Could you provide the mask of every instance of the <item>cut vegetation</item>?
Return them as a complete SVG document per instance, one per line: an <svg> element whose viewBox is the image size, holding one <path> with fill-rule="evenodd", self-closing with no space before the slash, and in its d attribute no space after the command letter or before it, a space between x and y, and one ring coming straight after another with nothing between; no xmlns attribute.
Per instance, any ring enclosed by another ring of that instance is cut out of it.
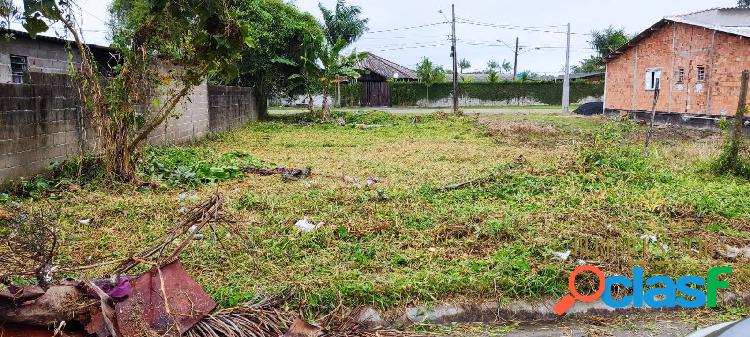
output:
<svg viewBox="0 0 750 337"><path fill-rule="evenodd" d="M673 138L674 132L656 132L650 158L640 156L643 128L627 122L617 123L598 118L535 114L509 114L475 119L429 115L412 116L375 113L335 113L336 124L312 124L299 115L276 117L270 122L253 124L193 145L150 150L138 172L147 185L115 184L96 178L47 181L47 188L21 197L10 195L0 205L8 211L20 206L58 221L61 249L55 263L73 266L126 257L153 243L191 207L219 190L226 198L225 218L233 220L231 233L220 228L182 253L182 262L208 293L226 308L257 298L259 293L291 293L291 304L309 313L327 312L340 305L371 305L384 309L445 301L559 297L566 292L568 274L579 263L598 264L607 274L628 273L634 263L646 262L647 274L704 275L712 265L735 266L729 285L734 292L750 291L750 256L728 256L720 252L725 246L750 247L750 185L746 179L714 175L708 167L721 150L721 138L713 134ZM299 180L251 173L278 167L312 168L311 175ZM311 228L302 232L296 224L305 217ZM355 125L382 125L376 128L359 128ZM105 272L107 268L91 271L92 276ZM37 198L52 193L56 198ZM455 188L444 187L469 181Z"/></svg>

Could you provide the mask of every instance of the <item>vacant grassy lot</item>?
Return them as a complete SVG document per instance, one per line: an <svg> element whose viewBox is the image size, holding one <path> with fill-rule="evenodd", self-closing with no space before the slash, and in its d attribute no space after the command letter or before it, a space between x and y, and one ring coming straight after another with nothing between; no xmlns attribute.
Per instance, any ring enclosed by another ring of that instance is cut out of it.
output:
<svg viewBox="0 0 750 337"><path fill-rule="evenodd" d="M171 160L212 162L227 159L256 165L312 168L313 176L301 181L284 181L278 176L243 175L226 168L229 179L213 184L194 184L186 172L159 188L93 183L71 193L62 188L53 197L17 199L27 208L42 209L59 221L63 242L61 264L84 264L126 256L152 243L157 236L180 219L180 211L218 190L227 196L226 214L236 235L223 230L208 234L183 254L184 263L199 282L226 307L251 299L260 291L271 293L292 290L294 303L312 311L327 310L340 304L369 304L383 308L454 299L473 300L556 297L565 293L568 273L581 261L598 265L608 274L629 273L634 262L650 262L646 272L671 276L702 275L712 266L731 265L736 268L730 279L731 291L750 290L748 260L729 260L712 251L724 243L738 247L750 246L750 184L744 179L717 176L706 171L707 162L717 156L722 139L716 134L660 128L650 158L640 156L643 128L630 124L611 124L602 119L543 114L525 115L498 115L484 119L423 115L416 119L402 115L346 113L346 124L307 124L298 116L286 116L267 123L257 123L188 147L163 149L151 163ZM322 227L310 233L301 233L294 224L305 217ZM483 177L465 187L445 192L442 186ZM573 250L564 262L554 253ZM361 128L353 124L375 124L379 127ZM91 218L91 224L81 224L78 220Z"/></svg>

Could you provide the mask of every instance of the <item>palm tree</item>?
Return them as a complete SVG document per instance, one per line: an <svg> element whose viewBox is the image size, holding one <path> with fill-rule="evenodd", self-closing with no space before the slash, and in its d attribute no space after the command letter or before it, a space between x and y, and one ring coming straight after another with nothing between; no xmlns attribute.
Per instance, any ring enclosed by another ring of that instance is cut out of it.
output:
<svg viewBox="0 0 750 337"><path fill-rule="evenodd" d="M513 69L512 65L509 61L505 60L503 60L501 67L506 73L508 73Z"/></svg>
<svg viewBox="0 0 750 337"><path fill-rule="evenodd" d="M333 10L327 8L320 4L319 7L322 13L325 37L330 46L337 43L339 39L344 39L344 47L349 46L361 37L367 30L367 26L369 19L360 17L362 11L360 7L355 5L347 6L345 0L338 0Z"/></svg>
<svg viewBox="0 0 750 337"><path fill-rule="evenodd" d="M471 63L467 60L464 58L465 59L461 59L459 63L460 73L462 74L464 70L469 68L471 67Z"/></svg>
<svg viewBox="0 0 750 337"><path fill-rule="evenodd" d="M334 9L332 10L325 7L319 3L319 7L322 13L325 37L329 46L333 46L341 40L346 48L361 37L367 30L367 26L369 19L360 17L362 12L360 7L354 5L348 6L344 0L338 0ZM336 106L341 106L341 97L340 86L341 78L336 78L337 98Z"/></svg>

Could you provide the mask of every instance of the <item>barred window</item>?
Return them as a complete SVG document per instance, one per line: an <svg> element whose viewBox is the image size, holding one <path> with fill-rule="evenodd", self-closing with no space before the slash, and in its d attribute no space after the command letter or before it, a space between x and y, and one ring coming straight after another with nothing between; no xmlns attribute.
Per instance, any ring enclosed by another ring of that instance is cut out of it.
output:
<svg viewBox="0 0 750 337"><path fill-rule="evenodd" d="M24 75L27 70L27 57L23 56L14 55L10 55L11 70L12 76L12 83L22 84Z"/></svg>

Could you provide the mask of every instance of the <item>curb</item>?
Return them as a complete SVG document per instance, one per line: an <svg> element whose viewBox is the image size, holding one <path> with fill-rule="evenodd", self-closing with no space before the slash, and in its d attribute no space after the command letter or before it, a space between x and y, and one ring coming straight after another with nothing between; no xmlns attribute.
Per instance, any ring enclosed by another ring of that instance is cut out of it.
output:
<svg viewBox="0 0 750 337"><path fill-rule="evenodd" d="M447 303L429 306L423 306L408 308L401 313L393 312L399 317L388 321L383 319L381 313L373 307L365 307L357 318L358 322L369 327L407 326L420 323L437 324L464 323L494 323L512 321L524 323L554 322L562 318L580 318L589 316L610 317L641 312L665 312L676 311L680 309L639 309L631 307L619 309L610 308L600 300L589 303L578 302L563 316L558 316L552 309L557 302L556 300L527 301L517 300L507 302L489 301L478 304L453 304ZM745 305L750 306L750 292L741 294L726 292L719 296L722 304L729 305Z"/></svg>

